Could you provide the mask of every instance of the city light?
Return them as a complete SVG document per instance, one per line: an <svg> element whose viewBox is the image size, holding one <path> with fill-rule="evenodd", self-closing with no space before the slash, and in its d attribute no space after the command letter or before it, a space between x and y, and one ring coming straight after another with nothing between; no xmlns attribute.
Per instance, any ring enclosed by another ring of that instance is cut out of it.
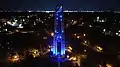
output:
<svg viewBox="0 0 120 67"><path fill-rule="evenodd" d="M92 25L89 25L89 27L92 27Z"/></svg>
<svg viewBox="0 0 120 67"><path fill-rule="evenodd" d="M77 35L75 34L74 34L75 36Z"/></svg>
<svg viewBox="0 0 120 67"><path fill-rule="evenodd" d="M51 54L50 56L55 58L56 59L62 59L67 57L67 60L73 61L79 64L80 67L80 62L84 60L82 59L87 59L90 57L86 58L86 57L90 55L87 54L92 53L92 55L93 55L97 53L100 57L101 55L99 54L104 54L109 56L112 57L112 55L116 55L115 57L120 54L118 45L119 45L120 28L119 25L120 21L119 14L113 13L112 14L105 12L107 14L98 13L94 13L95 11L63 11L62 5L61 7L60 5L56 7L56 11L42 11L43 13L31 13L33 12L27 10L27 12L32 12L25 15L24 14L20 14L20 16L16 15L7 16L7 13L6 16L5 16L1 14L0 23L1 21L0 27L1 41L0 46L2 51L10 52L11 53L11 55L8 57L7 58L8 61L13 62L19 62L21 59L21 54L15 53L17 54L13 54L11 52L14 51L21 52L25 50L20 48L22 48L23 45L26 50L30 48L28 47L34 48L38 48L36 49L31 49L29 53L30 54L25 53L25 58L28 57L27 55L33 56L32 60L33 59L34 59L50 53ZM95 59L92 61L97 60L95 61L103 60L98 63L97 66L102 67L104 66L104 61L106 62L107 58L105 59L101 59L102 57L98 59ZM72 12L93 12L91 13L84 14L74 13L70 13ZM105 63L106 67L113 67L112 63L110 64L106 64ZM69 46L65 44L72 44L72 46ZM45 46L46 47L47 45L47 49L45 48L41 48ZM119 60L120 60L120 56L116 59ZM96 11L98 12L102 12L104 11ZM107 16L110 14L112 16ZM68 13L63 13L63 12L67 12ZM63 14L65 14L65 18L64 16ZM116 60L114 63L117 62ZM41 11L37 11L40 12L42 12ZM5 11L8 12L10 11ZM38 46L40 45L41 47ZM73 49L76 48L78 49Z"/></svg>
<svg viewBox="0 0 120 67"><path fill-rule="evenodd" d="M72 49L68 48L67 51L71 53L72 51Z"/></svg>
<svg viewBox="0 0 120 67"><path fill-rule="evenodd" d="M68 59L71 61L73 61L71 60L75 61L78 59L76 57L72 57Z"/></svg>
<svg viewBox="0 0 120 67"><path fill-rule="evenodd" d="M67 55L67 59L68 58L71 56Z"/></svg>
<svg viewBox="0 0 120 67"><path fill-rule="evenodd" d="M101 51L104 49L102 48L98 46L97 45L97 49Z"/></svg>
<svg viewBox="0 0 120 67"><path fill-rule="evenodd" d="M79 37L81 36L77 36L77 39L81 38Z"/></svg>
<svg viewBox="0 0 120 67"><path fill-rule="evenodd" d="M83 51L86 52L86 50Z"/></svg>
<svg viewBox="0 0 120 67"><path fill-rule="evenodd" d="M72 50L72 47L68 46L68 49Z"/></svg>
<svg viewBox="0 0 120 67"><path fill-rule="evenodd" d="M52 38L54 35L53 31L51 34Z"/></svg>
<svg viewBox="0 0 120 67"><path fill-rule="evenodd" d="M99 67L102 67L102 65L99 65Z"/></svg>
<svg viewBox="0 0 120 67"><path fill-rule="evenodd" d="M102 52L103 50L104 49L99 46L95 46L94 49L95 50L98 52Z"/></svg>
<svg viewBox="0 0 120 67"><path fill-rule="evenodd" d="M16 59L18 56L15 55L14 58Z"/></svg>
<svg viewBox="0 0 120 67"><path fill-rule="evenodd" d="M32 52L33 57L36 58L34 57L39 57L40 55L38 50L37 49L33 49Z"/></svg>
<svg viewBox="0 0 120 67"><path fill-rule="evenodd" d="M110 64L106 64L106 67L114 67Z"/></svg>
<svg viewBox="0 0 120 67"><path fill-rule="evenodd" d="M13 63L20 62L21 58L18 54L14 54L16 55L11 55L8 57L8 61L13 62Z"/></svg>
<svg viewBox="0 0 120 67"><path fill-rule="evenodd" d="M83 36L86 36L86 34L83 34Z"/></svg>

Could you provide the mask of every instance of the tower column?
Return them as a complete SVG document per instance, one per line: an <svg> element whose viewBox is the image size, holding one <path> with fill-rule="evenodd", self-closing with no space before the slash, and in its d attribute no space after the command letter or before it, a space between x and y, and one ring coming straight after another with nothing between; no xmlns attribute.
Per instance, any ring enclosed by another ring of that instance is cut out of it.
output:
<svg viewBox="0 0 120 67"><path fill-rule="evenodd" d="M65 54L65 42L64 29L63 16L63 6L61 5L57 5L56 8L55 17L54 30L54 35L53 44L53 48L52 53L53 51L53 56L56 56L58 60L62 60L62 58Z"/></svg>

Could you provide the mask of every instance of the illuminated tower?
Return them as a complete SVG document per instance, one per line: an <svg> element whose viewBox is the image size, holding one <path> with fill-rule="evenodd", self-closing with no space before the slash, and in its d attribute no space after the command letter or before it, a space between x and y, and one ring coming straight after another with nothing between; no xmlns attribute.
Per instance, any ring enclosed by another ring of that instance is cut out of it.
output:
<svg viewBox="0 0 120 67"><path fill-rule="evenodd" d="M53 46L52 50L53 56L57 57L57 59L59 62L63 59L62 58L65 54L65 43L64 30L63 16L63 6L62 5L58 5L56 6L55 17L54 30L54 37L53 42Z"/></svg>

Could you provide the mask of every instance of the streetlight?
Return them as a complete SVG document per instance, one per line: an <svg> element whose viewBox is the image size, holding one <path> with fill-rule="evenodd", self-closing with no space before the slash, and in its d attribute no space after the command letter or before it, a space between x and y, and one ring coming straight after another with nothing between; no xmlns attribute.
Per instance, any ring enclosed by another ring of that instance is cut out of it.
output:
<svg viewBox="0 0 120 67"><path fill-rule="evenodd" d="M83 34L83 36L86 36L86 34Z"/></svg>
<svg viewBox="0 0 120 67"><path fill-rule="evenodd" d="M54 33L52 31L51 36L54 36Z"/></svg>
<svg viewBox="0 0 120 67"><path fill-rule="evenodd" d="M74 34L75 36L77 35L75 34Z"/></svg>
<svg viewBox="0 0 120 67"><path fill-rule="evenodd" d="M106 67L114 67L110 64L106 64Z"/></svg>
<svg viewBox="0 0 120 67"><path fill-rule="evenodd" d="M77 39L81 38L79 37L81 36L77 36Z"/></svg>

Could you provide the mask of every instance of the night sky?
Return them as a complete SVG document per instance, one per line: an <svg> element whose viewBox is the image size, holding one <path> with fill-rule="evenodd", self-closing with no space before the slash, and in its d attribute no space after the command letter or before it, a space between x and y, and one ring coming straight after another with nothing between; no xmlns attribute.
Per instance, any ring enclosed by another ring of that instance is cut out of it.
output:
<svg viewBox="0 0 120 67"><path fill-rule="evenodd" d="M110 8L110 9L115 10L120 10L120 1L116 0L62 0L63 6L64 4L64 9L71 10L100 10L98 9L102 10L106 10ZM55 6L58 2L60 0L0 0L0 8L7 9L9 9L14 10L12 9L23 10L27 9L36 10L54 10Z"/></svg>

